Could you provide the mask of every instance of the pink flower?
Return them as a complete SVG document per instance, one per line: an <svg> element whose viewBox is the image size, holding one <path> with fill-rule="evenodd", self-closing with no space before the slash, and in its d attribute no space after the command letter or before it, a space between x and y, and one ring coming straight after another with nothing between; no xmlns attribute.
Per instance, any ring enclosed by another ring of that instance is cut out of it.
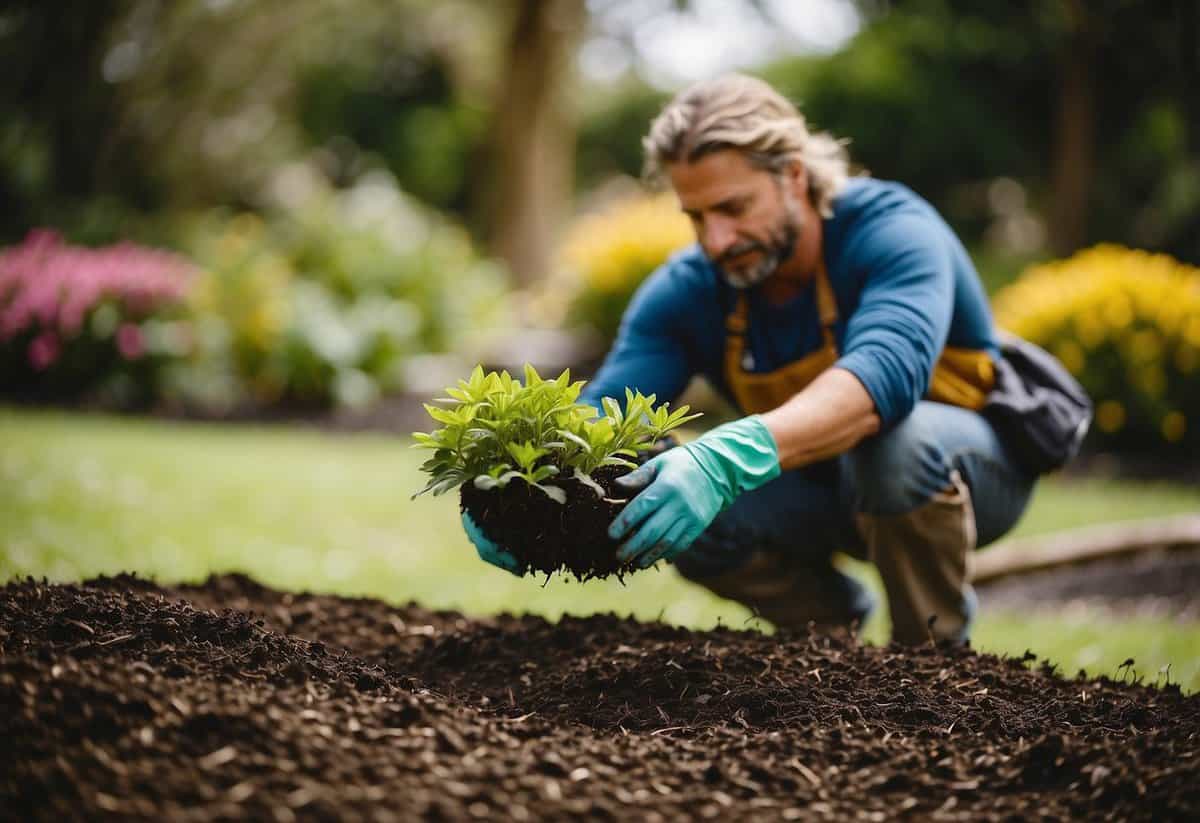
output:
<svg viewBox="0 0 1200 823"><path fill-rule="evenodd" d="M37 336L31 343L28 350L29 362L36 371L44 371L57 360L61 352L61 347L59 339L53 331L47 330Z"/></svg>
<svg viewBox="0 0 1200 823"><path fill-rule="evenodd" d="M30 362L42 370L57 360L61 352L63 338L74 338L84 329L88 318L104 301L112 301L127 324L119 329L116 342L121 355L132 360L145 354L144 340L134 321L181 301L193 280L195 268L187 260L169 252L147 248L126 242L96 249L69 245L54 230L32 230L21 245L0 250L0 345L28 330L38 336L29 351Z"/></svg>
<svg viewBox="0 0 1200 823"><path fill-rule="evenodd" d="M123 357L128 360L134 360L140 358L145 352L144 340L141 329L137 325L130 323L122 323L116 331L116 342L118 350Z"/></svg>

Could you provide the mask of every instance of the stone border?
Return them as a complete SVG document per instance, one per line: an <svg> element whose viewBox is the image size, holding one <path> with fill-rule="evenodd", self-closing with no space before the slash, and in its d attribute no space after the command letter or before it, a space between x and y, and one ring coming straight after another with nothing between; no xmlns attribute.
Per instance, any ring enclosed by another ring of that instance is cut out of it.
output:
<svg viewBox="0 0 1200 823"><path fill-rule="evenodd" d="M1035 537L1007 540L994 547L983 550L972 556L972 583L987 583L1018 574L1084 563L1096 560L1121 557L1148 550L1200 550L1200 514L1165 518L1120 522L1065 531Z"/></svg>

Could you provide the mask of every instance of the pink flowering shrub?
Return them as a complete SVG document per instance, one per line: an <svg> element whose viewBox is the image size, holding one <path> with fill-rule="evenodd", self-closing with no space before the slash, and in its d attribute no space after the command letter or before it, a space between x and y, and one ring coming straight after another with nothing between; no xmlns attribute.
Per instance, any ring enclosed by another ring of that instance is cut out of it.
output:
<svg viewBox="0 0 1200 823"><path fill-rule="evenodd" d="M160 317L180 306L192 281L192 264L169 252L123 243L100 249L68 245L52 230L33 230L20 245L0 251L0 393L42 400L83 399L95 395L122 405L148 401L154 389L155 372L163 359L148 347L143 323L152 317Z"/></svg>

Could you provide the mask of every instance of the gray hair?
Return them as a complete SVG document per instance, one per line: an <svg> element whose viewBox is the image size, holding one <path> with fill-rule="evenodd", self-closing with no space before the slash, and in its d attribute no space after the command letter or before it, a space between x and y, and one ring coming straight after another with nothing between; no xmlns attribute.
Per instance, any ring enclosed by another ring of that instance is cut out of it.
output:
<svg viewBox="0 0 1200 823"><path fill-rule="evenodd" d="M646 179L653 183L661 182L667 166L682 161L693 162L710 153L727 149L740 150L754 166L775 173L780 172L795 160L799 160L807 171L810 199L823 217L832 217L832 203L849 177L849 159L843 143L826 132L809 132L804 117L790 101L762 80L741 74L730 74L718 78L697 83L680 92L653 121L643 143Z"/></svg>

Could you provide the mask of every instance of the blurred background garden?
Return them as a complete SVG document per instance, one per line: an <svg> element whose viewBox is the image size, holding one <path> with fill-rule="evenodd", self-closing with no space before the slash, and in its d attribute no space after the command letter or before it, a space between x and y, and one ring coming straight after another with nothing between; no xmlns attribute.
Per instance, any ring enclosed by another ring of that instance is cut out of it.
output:
<svg viewBox="0 0 1200 823"><path fill-rule="evenodd" d="M644 276L692 237L671 196L642 191L640 139L660 105L687 82L732 68L763 76L799 104L814 125L845 139L859 169L907 184L938 207L971 250L1003 326L1051 349L1092 393L1098 414L1080 461L1043 483L1018 535L1200 512L1200 3L1195 0L977 3L942 0L294 0L286 5L253 0L9 0L0 13L0 581L26 573L64 581L126 570L173 581L238 569L274 586L362 594L475 612L612 610L694 626L755 624L746 611L696 590L665 569L610 583L517 580L478 561L461 531L453 497L408 499L423 484L408 433L429 426L419 405L478 364L590 374L614 334L623 307ZM1065 670L1112 674L1130 656L1144 675L1200 688L1200 611L1057 609L985 613L974 644L986 650L1047 654ZM688 395L715 419L728 412L700 385ZM866 637L887 636L877 620Z"/></svg>

